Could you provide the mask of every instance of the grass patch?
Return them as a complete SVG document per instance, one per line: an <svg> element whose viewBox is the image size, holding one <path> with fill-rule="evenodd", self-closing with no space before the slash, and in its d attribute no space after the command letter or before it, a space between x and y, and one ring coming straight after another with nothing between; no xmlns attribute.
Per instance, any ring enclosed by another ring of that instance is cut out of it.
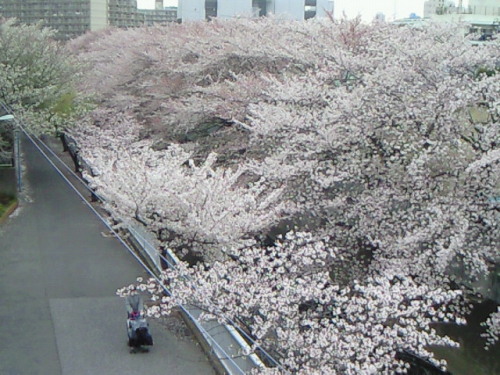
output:
<svg viewBox="0 0 500 375"><path fill-rule="evenodd" d="M16 197L14 196L15 195L2 193L0 191L0 218L2 218L9 208L16 202Z"/></svg>

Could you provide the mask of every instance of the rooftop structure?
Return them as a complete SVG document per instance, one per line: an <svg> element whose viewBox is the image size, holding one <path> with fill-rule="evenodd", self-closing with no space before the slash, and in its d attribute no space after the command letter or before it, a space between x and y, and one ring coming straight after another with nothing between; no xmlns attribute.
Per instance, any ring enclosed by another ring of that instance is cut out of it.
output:
<svg viewBox="0 0 500 375"><path fill-rule="evenodd" d="M435 14L425 18L406 18L393 21L392 24L419 28L425 27L433 22L454 23L452 24L461 23L463 26L462 31L464 35L473 34L477 35L477 41L480 42L496 39L498 34L500 33L500 17L477 14L455 13L450 13L446 14Z"/></svg>
<svg viewBox="0 0 500 375"><path fill-rule="evenodd" d="M483 38L490 38L499 33L500 31L500 17L490 15L472 14L448 14L446 15L436 15L431 18L433 21L442 22L462 22L468 25L467 33L474 33L478 34Z"/></svg>

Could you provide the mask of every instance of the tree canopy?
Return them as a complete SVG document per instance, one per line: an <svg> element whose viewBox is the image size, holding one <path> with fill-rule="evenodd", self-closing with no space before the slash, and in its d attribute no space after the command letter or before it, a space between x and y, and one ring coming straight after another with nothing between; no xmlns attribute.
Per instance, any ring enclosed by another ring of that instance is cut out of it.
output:
<svg viewBox="0 0 500 375"><path fill-rule="evenodd" d="M359 20L292 22L265 20L226 20L123 31L109 30L79 38L68 45L73 53L92 67L80 86L102 103L73 133L91 170L84 172L92 187L106 199L106 206L117 220L139 220L158 236L164 247L172 247L179 256L194 252L204 260L193 268L182 264L178 270L165 272L162 279L177 291L172 298L163 298L151 313L168 313L178 302L199 304L210 315L240 318L258 341L275 353L287 371L299 374L366 374L404 370L404 364L395 358L396 350L410 350L432 360L431 344L458 345L450 339L441 337L431 328L431 322L462 322L470 292L493 298L487 286L499 266L498 200L500 193L499 104L499 42L472 47L459 25L430 25L424 28L399 27L383 23L363 24ZM498 313L487 320L493 342L498 328ZM140 287L161 297L161 288L149 282Z"/></svg>
<svg viewBox="0 0 500 375"><path fill-rule="evenodd" d="M74 86L80 70L79 66L64 46L53 40L54 31L44 27L40 24L33 25L19 24L14 19L0 21L0 100L15 109L16 115L24 117L27 125L31 130L38 133L53 130L59 126L67 126L78 106L78 102Z"/></svg>

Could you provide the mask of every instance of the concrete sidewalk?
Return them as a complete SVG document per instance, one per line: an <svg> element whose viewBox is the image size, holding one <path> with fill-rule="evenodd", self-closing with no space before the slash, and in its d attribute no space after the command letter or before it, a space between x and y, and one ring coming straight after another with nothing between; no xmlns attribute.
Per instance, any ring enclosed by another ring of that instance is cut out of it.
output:
<svg viewBox="0 0 500 375"><path fill-rule="evenodd" d="M230 327L221 324L216 321L211 321L193 322L184 314L190 329L201 344L204 350L208 354L218 373L226 373L234 375L240 375L248 373L252 370L263 365L256 355L242 355L242 347L245 341L236 331ZM129 238L136 238L136 230L140 239L132 242L134 249L142 255L143 259L149 259L148 251L144 250L145 240L149 244L154 247L156 241L144 229L139 226L134 226L133 230ZM63 152L61 143L58 139L45 137L43 141L48 144L54 153L68 166L70 170L74 170L74 163L68 152ZM86 187L79 183L71 173L64 169L65 176L75 184L79 192L90 200L90 194ZM188 312L197 320L201 312L198 308L190 306L185 306ZM159 267L160 263L158 258L156 263L155 261L148 262L150 267ZM93 203L94 208L100 211L102 208L99 203ZM169 259L170 263L175 264L177 260ZM84 160L80 160L81 164L85 164Z"/></svg>
<svg viewBox="0 0 500 375"><path fill-rule="evenodd" d="M25 186L20 208L0 229L0 322L0 338L0 375L23 375L138 374L193 374L213 374L214 370L197 343L189 338L181 340L163 327L151 321L155 345L149 354L130 354L126 345L125 312L123 301L115 295L116 289L134 282L137 276L145 276L144 270L117 240L102 235L107 229L30 143L23 139L22 146L26 165Z"/></svg>

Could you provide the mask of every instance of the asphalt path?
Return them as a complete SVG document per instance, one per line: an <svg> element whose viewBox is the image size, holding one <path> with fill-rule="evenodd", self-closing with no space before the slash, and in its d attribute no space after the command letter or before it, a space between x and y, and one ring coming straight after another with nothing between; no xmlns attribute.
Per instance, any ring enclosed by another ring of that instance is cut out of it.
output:
<svg viewBox="0 0 500 375"><path fill-rule="evenodd" d="M130 354L127 345L124 301L115 295L116 289L132 283L138 277L147 274L121 243L114 238L104 236L108 229L55 171L30 142L23 138L22 144L25 164L24 191L19 209L0 229L0 375L96 375L131 374L179 375L214 374L213 370L197 343L187 338L181 339L154 321L149 320L155 344L148 354Z"/></svg>

